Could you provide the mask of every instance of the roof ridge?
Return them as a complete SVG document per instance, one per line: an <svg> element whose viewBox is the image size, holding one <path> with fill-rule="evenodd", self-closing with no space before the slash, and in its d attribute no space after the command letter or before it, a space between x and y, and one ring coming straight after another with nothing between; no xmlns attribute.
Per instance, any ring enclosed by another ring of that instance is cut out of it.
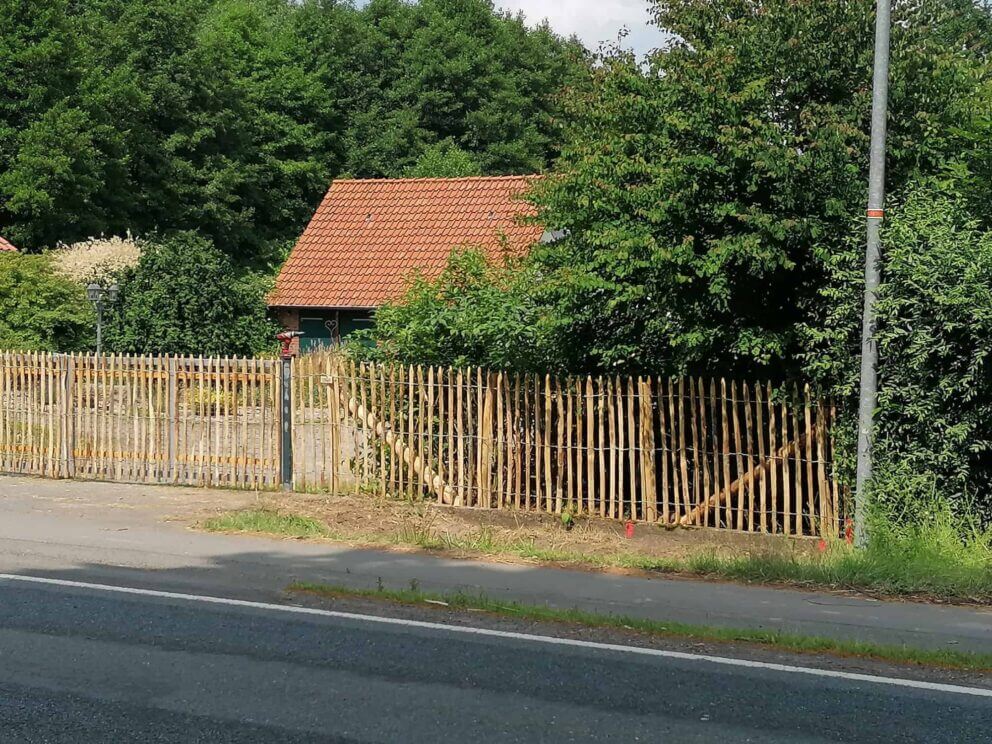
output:
<svg viewBox="0 0 992 744"><path fill-rule="evenodd" d="M471 181L476 182L485 181L534 180L544 178L543 174L528 174L522 175L478 176L452 177L426 177L404 178L400 177L390 178L336 178L331 183L410 183L433 182L452 182Z"/></svg>

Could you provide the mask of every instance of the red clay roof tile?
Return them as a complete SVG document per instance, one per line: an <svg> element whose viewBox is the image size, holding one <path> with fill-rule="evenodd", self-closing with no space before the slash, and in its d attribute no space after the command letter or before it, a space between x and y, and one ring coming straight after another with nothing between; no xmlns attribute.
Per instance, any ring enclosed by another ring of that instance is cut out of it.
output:
<svg viewBox="0 0 992 744"><path fill-rule="evenodd" d="M267 302L274 307L332 307L373 308L402 295L409 275L416 269L432 279L441 273L453 248L464 246L480 247L493 257L498 256L504 241L510 254L521 255L539 239L544 229L535 224L525 224L524 218L535 215L533 206L519 198L537 176L512 176L441 179L383 179L334 181L282 269Z"/></svg>
<svg viewBox="0 0 992 744"><path fill-rule="evenodd" d="M0 252L5 251L15 251L17 250L15 246L1 236L0 237Z"/></svg>

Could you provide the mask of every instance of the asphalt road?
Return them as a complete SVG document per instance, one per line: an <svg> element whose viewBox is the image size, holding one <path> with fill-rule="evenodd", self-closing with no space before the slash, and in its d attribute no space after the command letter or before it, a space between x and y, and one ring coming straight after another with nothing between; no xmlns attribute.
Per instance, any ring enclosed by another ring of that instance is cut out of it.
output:
<svg viewBox="0 0 992 744"><path fill-rule="evenodd" d="M438 742L642 741L647 742L979 742L992 740L992 698L968 694L714 662L691 656L665 656L455 630L246 604L237 605L0 579L0 742Z"/></svg>
<svg viewBox="0 0 992 744"><path fill-rule="evenodd" d="M959 607L912 602L882 602L855 596L677 579L647 578L478 561L454 560L432 555L361 549L334 544L203 533L188 530L182 520L194 507L235 508L251 503L251 493L0 477L0 573L24 573L168 589L175 591L278 600L286 586L295 580L369 589L379 585L404 590L414 582L425 591L441 593L460 591L530 604L685 623L770 630L926 648L992 653L992 611L988 608Z"/></svg>

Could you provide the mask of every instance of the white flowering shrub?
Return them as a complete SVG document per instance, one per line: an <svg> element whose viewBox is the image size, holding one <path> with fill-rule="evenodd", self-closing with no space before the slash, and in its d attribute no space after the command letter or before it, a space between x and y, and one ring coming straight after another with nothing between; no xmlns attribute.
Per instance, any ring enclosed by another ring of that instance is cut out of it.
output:
<svg viewBox="0 0 992 744"><path fill-rule="evenodd" d="M125 237L94 238L69 245L61 245L49 252L55 270L63 276L80 283L98 282L123 270L137 265L141 254L141 243L129 234Z"/></svg>

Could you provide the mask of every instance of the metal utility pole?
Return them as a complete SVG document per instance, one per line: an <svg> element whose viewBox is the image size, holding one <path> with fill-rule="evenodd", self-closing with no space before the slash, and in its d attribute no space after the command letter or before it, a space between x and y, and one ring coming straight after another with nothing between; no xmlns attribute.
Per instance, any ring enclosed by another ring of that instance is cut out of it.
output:
<svg viewBox="0 0 992 744"><path fill-rule="evenodd" d="M886 127L887 115L890 36L890 0L877 0L870 157L869 194L867 214L867 238L865 272L865 291L862 336L862 352L854 525L856 547L863 548L867 543L865 521L867 488L872 476L872 449L874 412L877 404L877 368L878 354L875 336L876 322L874 306L880 277L881 248L880 231L884 213Z"/></svg>

